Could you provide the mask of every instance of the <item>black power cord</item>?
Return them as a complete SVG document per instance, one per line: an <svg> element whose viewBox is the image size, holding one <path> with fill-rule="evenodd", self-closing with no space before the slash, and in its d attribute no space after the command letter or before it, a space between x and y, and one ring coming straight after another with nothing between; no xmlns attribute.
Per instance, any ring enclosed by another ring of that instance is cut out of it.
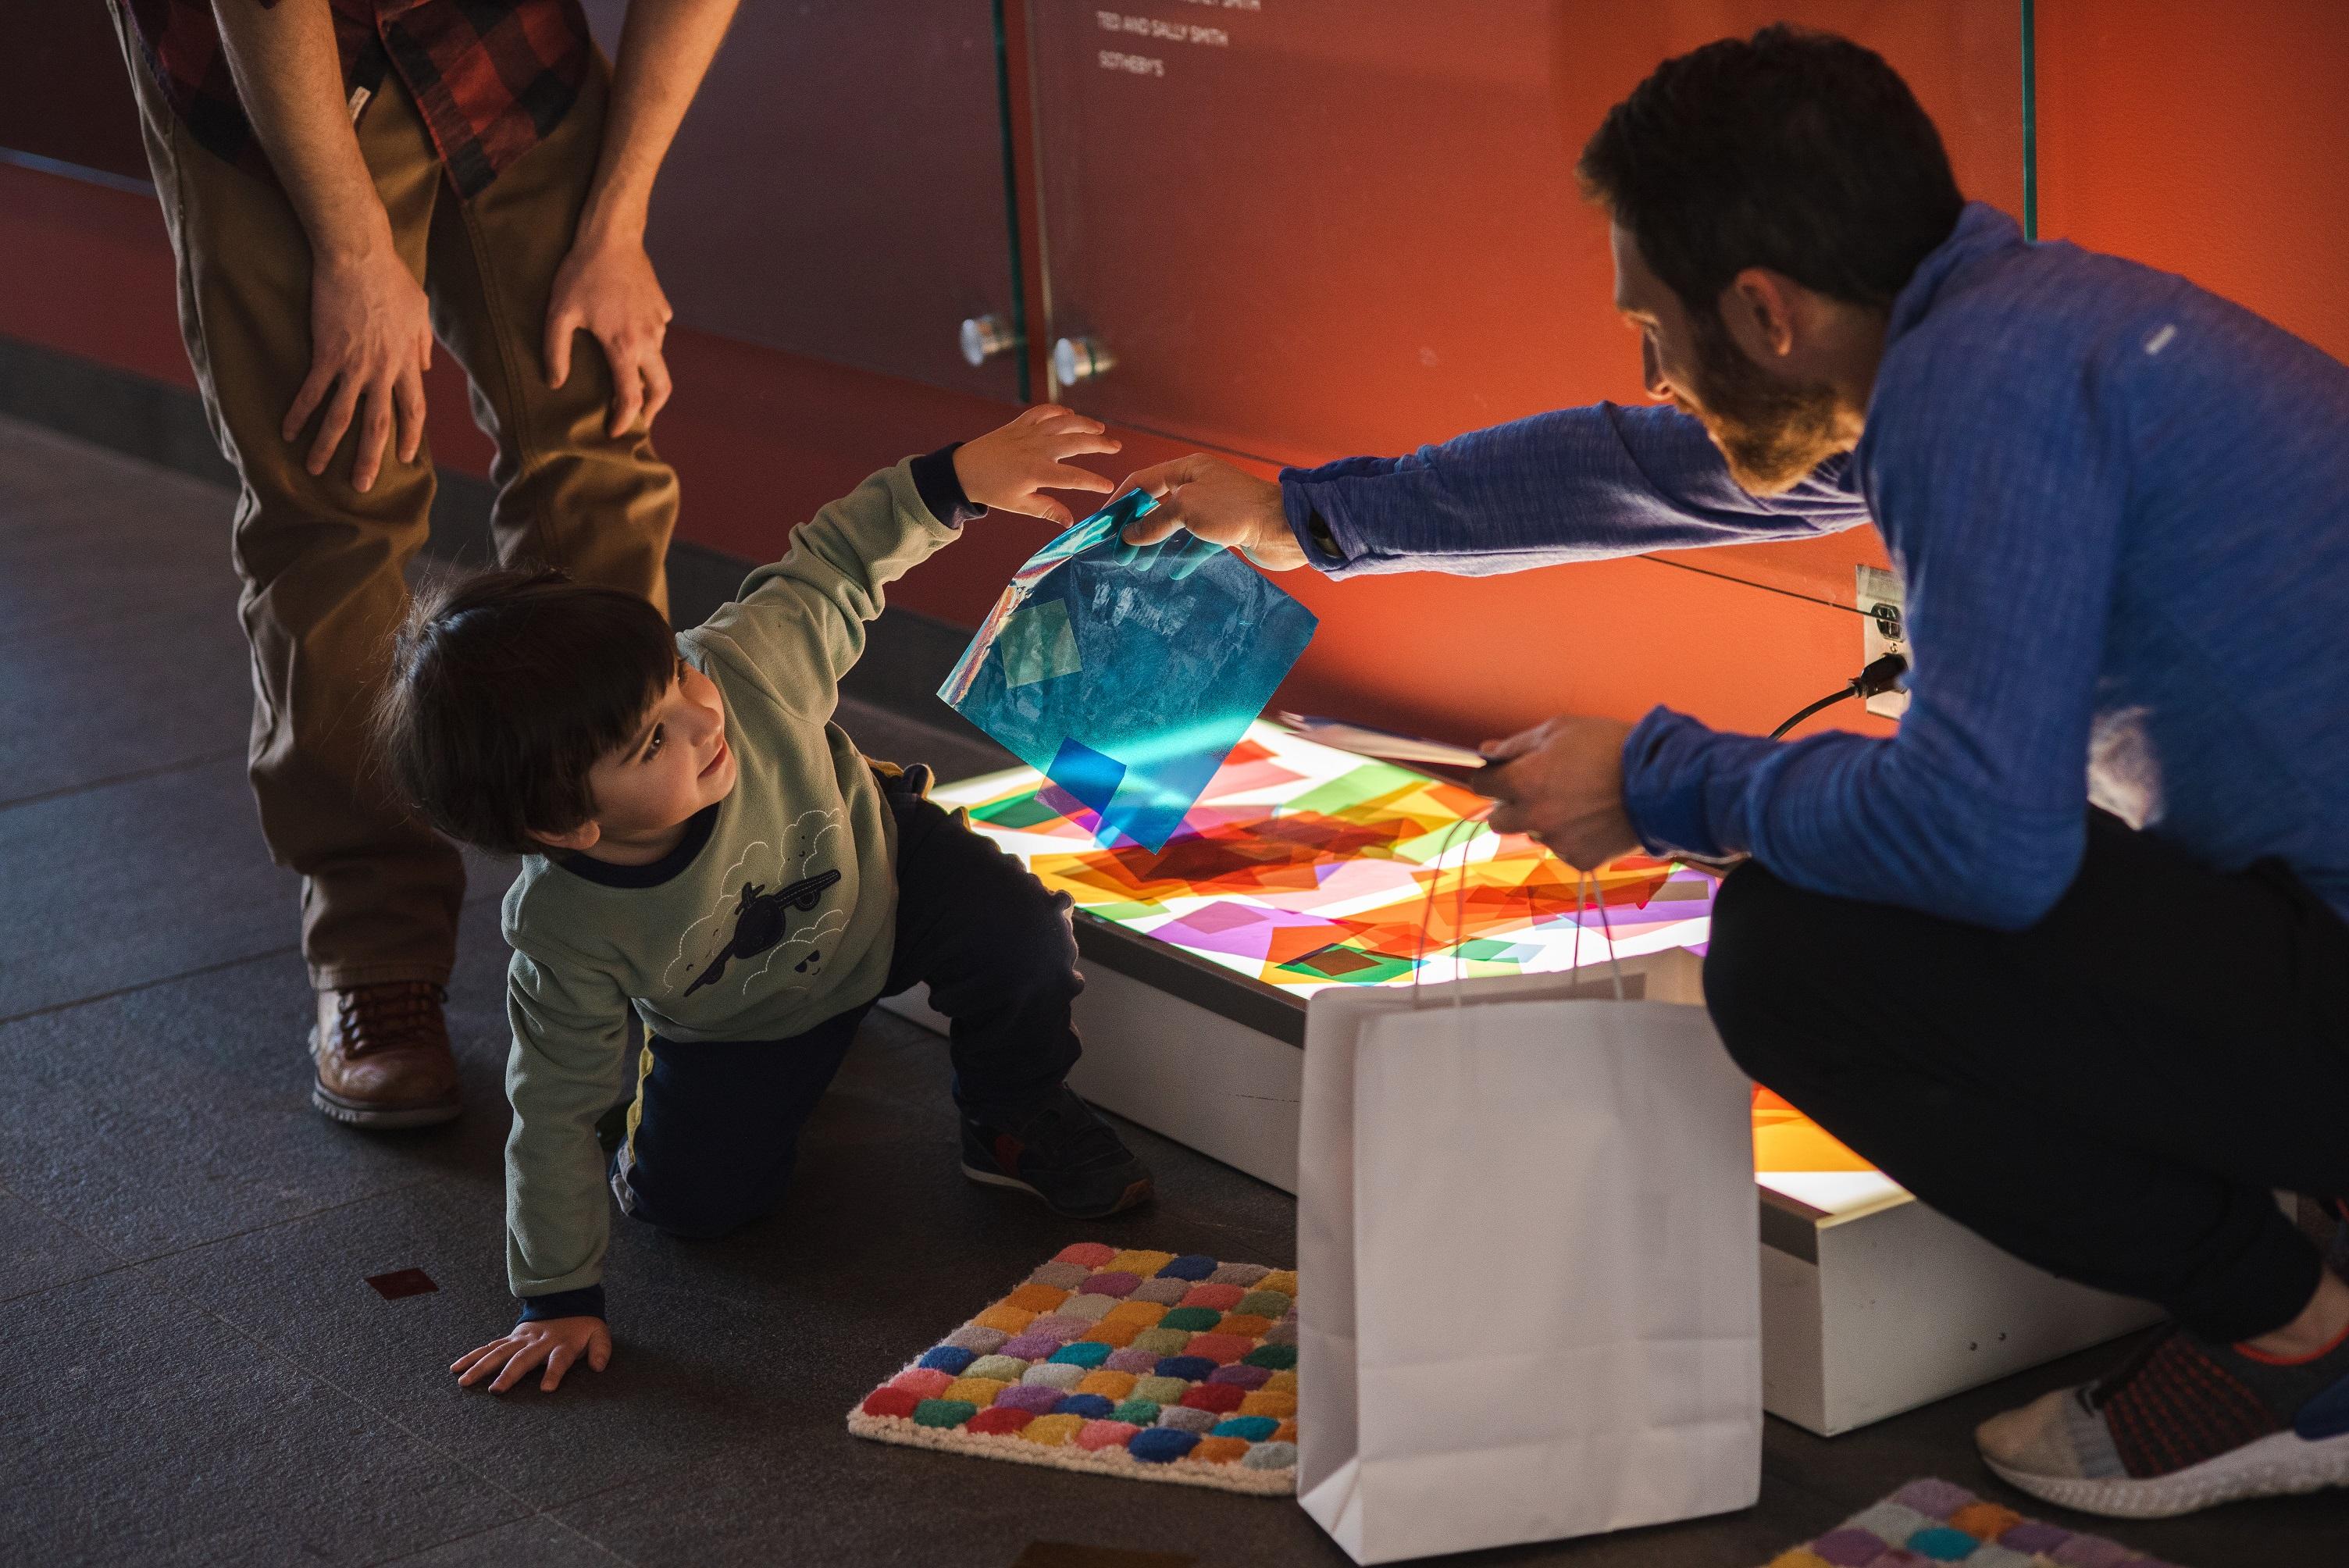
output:
<svg viewBox="0 0 2349 1568"><path fill-rule="evenodd" d="M1841 690L1806 706L1773 730L1769 738L1778 739L1804 720L1834 705L1854 697L1864 699L1895 689L1909 666L1905 656L1897 652L1886 654L1870 663Z"/></svg>

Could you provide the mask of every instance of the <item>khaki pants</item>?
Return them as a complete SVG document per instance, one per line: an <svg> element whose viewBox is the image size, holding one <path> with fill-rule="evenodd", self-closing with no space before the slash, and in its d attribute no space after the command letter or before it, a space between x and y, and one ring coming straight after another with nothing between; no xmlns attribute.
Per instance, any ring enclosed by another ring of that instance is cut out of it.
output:
<svg viewBox="0 0 2349 1568"><path fill-rule="evenodd" d="M256 693L248 770L274 859L302 874L303 944L314 985L323 989L392 980L446 982L465 880L457 851L398 809L367 757L367 715L386 670L389 639L409 603L403 569L425 540L435 481L429 446L406 465L388 448L375 488L363 495L349 485L357 425L318 478L302 466L316 427L287 444L280 424L310 366L311 266L308 242L282 191L202 149L163 102L135 42L124 36L151 168L176 254L181 328L214 435L243 480L233 533ZM400 254L429 294L435 333L470 375L473 417L496 444L494 533L502 559L559 564L578 580L639 592L665 609L664 556L677 506L678 482L642 431L607 438L611 374L599 346L583 334L564 387L546 387L542 342L554 277L565 255L600 153L609 74L598 65L558 129L468 203L456 199L408 91L390 72L356 128Z"/></svg>

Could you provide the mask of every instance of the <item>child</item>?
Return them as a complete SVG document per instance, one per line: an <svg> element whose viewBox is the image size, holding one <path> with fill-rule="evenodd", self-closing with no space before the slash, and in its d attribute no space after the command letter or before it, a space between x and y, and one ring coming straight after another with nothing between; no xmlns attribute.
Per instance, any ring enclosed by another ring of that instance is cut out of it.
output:
<svg viewBox="0 0 2349 1568"><path fill-rule="evenodd" d="M952 1026L951 1057L968 1177L1030 1192L1065 1216L1102 1217L1148 1198L1149 1172L1062 1081L1080 1052L1069 1009L1080 984L1067 902L924 796L927 772L868 762L829 717L884 587L993 507L1069 519L1040 489L1112 490L1067 458L1118 449L1099 423L1047 405L989 434L878 473L795 531L786 557L750 576L739 601L679 635L639 598L524 570L489 573L419 606L402 638L378 726L393 779L423 817L456 839L526 857L503 905L513 1043L505 1078L515 1118L506 1149L509 1281L523 1307L513 1331L454 1363L461 1382L505 1390L543 1362L550 1391L579 1358L601 1371L611 1357L600 1275L607 1233L605 1178L623 1212L675 1234L715 1237L774 1208L793 1164L796 1137L875 999L923 982ZM629 1072L626 1015L633 1006L648 1037ZM624 1129L607 1116L634 1080ZM605 1169L598 1121L616 1146Z"/></svg>

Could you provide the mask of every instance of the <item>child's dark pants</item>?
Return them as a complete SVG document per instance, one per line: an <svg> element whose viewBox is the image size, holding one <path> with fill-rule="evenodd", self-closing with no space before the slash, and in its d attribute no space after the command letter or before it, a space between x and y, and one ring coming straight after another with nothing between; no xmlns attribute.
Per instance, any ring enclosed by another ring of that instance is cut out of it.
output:
<svg viewBox="0 0 2349 1568"><path fill-rule="evenodd" d="M2292 1320L2318 1284L2319 1253L2277 1207L2275 1188L2329 1198L2349 1193L2349 926L2277 862L2223 875L2100 812L2091 817L2085 859L2070 890L2034 927L2012 934L1801 891L1749 863L1722 887L1705 971L1706 1000L1736 1061L1926 1202L2011 1253L2065 1277L2162 1304L2189 1327L2220 1342L2257 1336Z"/></svg>
<svg viewBox="0 0 2349 1568"><path fill-rule="evenodd" d="M1051 1094L1079 1057L1069 1006L1081 985L1066 896L1048 892L1019 863L901 780L882 780L897 824L897 906L893 962L883 995L927 983L931 1006L950 1019L955 1100L980 1119L1009 1119ZM719 1236L766 1213L778 1205L794 1164L798 1134L847 1053L870 1002L789 1038L770 1041L685 1043L653 1037L638 1087L633 1132L613 1161L613 1186L625 1212L674 1234Z"/></svg>

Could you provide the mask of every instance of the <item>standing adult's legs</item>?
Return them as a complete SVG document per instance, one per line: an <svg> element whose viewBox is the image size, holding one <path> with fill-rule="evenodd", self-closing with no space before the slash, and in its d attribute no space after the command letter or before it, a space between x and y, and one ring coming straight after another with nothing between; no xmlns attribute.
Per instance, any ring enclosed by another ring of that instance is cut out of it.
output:
<svg viewBox="0 0 2349 1568"><path fill-rule="evenodd" d="M176 254L182 332L215 437L241 476L233 539L256 689L249 769L265 837L275 860L302 874L303 951L321 997L321 1090L342 1089L347 1119L424 1120L456 1114L456 1080L433 995L450 969L464 876L457 851L409 817L374 780L367 763L367 719L392 634L408 603L402 568L425 539L434 480L429 449L406 464L388 449L379 478L363 493L350 484L357 426L316 477L303 463L317 423L287 443L279 428L311 367L311 256L308 240L281 188L203 150L171 112L117 7L113 7L140 108L149 157ZM357 137L403 262L420 279L440 168L420 123L403 103L377 101L358 121ZM374 998L364 1010L336 1006L355 996ZM340 1057L341 1047L383 1047Z"/></svg>
<svg viewBox="0 0 2349 1568"><path fill-rule="evenodd" d="M609 72L599 58L561 125L469 201L460 202L446 190L432 216L427 280L436 330L471 374L474 418L497 445L492 475L500 489L493 520L502 559L559 565L578 581L639 593L666 611L664 558L678 504L677 475L657 457L643 420L616 438L607 434L613 391L611 372L601 347L585 333L575 336L568 376L560 388L548 386L543 343L554 280L567 253L596 168L606 116Z"/></svg>

